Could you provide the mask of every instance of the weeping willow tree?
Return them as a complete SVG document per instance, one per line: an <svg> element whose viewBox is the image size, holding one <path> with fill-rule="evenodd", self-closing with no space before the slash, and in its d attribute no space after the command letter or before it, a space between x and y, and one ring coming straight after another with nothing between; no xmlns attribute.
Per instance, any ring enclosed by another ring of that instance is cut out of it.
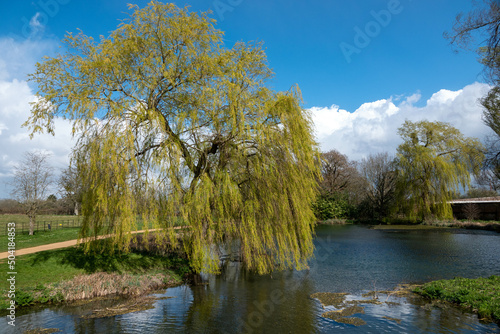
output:
<svg viewBox="0 0 500 334"><path fill-rule="evenodd" d="M411 218L427 219L431 217L440 218L452 218L451 206L448 202L453 193L458 193L461 188L469 187L471 175L479 173L484 157L484 147L477 139L464 137L459 130L447 123L423 121L415 122L406 121L398 131L404 142L398 147L396 160L400 175L400 188L403 193L402 201L406 207Z"/></svg>
<svg viewBox="0 0 500 334"><path fill-rule="evenodd" d="M105 234L113 235L106 243L86 242L86 251L98 248L128 250L132 231L138 230L137 216L153 229L161 229L156 235L157 241L178 247L178 237L171 227L180 221L189 227L183 234L182 244L196 271L218 272L220 250L237 243L244 263L248 269L263 273L279 268L304 268L313 251L312 232L314 221L311 204L316 194L316 181L319 174L318 149L313 137L311 116L301 107L300 91L297 87L285 92L275 92L265 87L265 82L272 75L260 44L236 43L231 49L224 46L222 32L214 28L215 22L205 13L193 13L170 4L152 1L143 10L131 5L133 13L108 36L96 41L82 33L66 35L67 52L38 64L31 78L39 87L39 98L32 106L32 113L26 124L34 134L43 131L54 132L53 121L57 116L72 120L73 132L78 139L72 158L80 173L83 187L82 212L84 218L80 237L86 239Z"/></svg>

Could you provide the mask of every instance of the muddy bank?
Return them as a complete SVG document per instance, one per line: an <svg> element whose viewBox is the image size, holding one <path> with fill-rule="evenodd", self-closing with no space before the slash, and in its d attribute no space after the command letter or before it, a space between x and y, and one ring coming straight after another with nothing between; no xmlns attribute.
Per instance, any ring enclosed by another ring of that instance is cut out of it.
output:
<svg viewBox="0 0 500 334"><path fill-rule="evenodd" d="M312 294L311 298L319 300L326 312L322 313L322 317L331 319L339 323L350 324L356 326L361 326L366 325L365 321L357 317L352 317L354 314L365 314L365 308L359 305L381 305L385 304L389 306L399 305L400 298L404 298L408 299L414 297L418 297L412 291L421 285L402 284L392 291L371 291L364 294L360 297L369 299L348 299L349 293L342 293L320 292ZM402 321L400 319L383 316L382 318L399 323ZM396 301L389 301L393 299Z"/></svg>
<svg viewBox="0 0 500 334"><path fill-rule="evenodd" d="M130 297L135 297L146 294L151 291L179 285L183 281L177 276L166 273L144 274L127 274L107 273L101 272L92 274L75 276L72 280L51 284L47 287L53 295L59 294L63 296L63 300L67 302L78 300L114 295Z"/></svg>

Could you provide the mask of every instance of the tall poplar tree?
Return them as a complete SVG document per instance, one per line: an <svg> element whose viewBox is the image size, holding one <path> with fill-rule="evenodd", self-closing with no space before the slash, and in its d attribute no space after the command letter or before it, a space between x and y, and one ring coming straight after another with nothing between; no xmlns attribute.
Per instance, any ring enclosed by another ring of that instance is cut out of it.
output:
<svg viewBox="0 0 500 334"><path fill-rule="evenodd" d="M196 271L218 272L221 249L237 247L247 268L263 274L277 268L304 268L313 251L312 234L314 216L310 208L316 194L316 180L319 174L319 153L312 134L311 116L301 107L300 91L296 88L286 92L274 92L264 86L271 73L260 44L239 42L229 49L223 45L223 33L214 27L215 21L203 13L198 14L175 6L152 1L143 9L132 6L133 14L114 31L97 42L82 33L67 35L64 41L68 49L66 53L39 63L31 78L39 87L39 97L26 124L34 133L46 130L52 134L54 117L64 117L71 120L78 139L73 158L83 181L82 203L83 225L80 238L95 237L100 234L115 234L108 242L107 250L119 248L127 251L137 215L154 228L163 228L156 241L179 245L172 227L179 219L190 228L183 235L183 245ZM98 243L87 243L88 251Z"/></svg>
<svg viewBox="0 0 500 334"><path fill-rule="evenodd" d="M404 142L397 149L396 163L399 170L400 180L400 186L403 191L404 197L402 201L408 209L410 217L424 219L432 217L441 218L452 218L451 205L447 202L451 199L453 192L460 192L460 187L464 188L469 186L471 174L478 174L484 158L484 149L480 141L474 138L464 137L459 130L447 123L423 121L415 122L406 121L398 131Z"/></svg>

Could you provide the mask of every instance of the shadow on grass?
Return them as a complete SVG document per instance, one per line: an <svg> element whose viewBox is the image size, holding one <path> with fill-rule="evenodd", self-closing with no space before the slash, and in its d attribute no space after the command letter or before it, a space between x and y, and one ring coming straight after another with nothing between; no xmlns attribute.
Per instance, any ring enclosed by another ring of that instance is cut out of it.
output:
<svg viewBox="0 0 500 334"><path fill-rule="evenodd" d="M154 269L169 269L183 273L189 265L186 259L174 253L163 256L154 255L143 252L133 252L129 253L117 252L113 254L101 254L85 253L81 247L71 247L65 249L41 252L33 255L30 261L32 266L40 265L48 261L53 261L61 265L66 265L74 268L83 269L87 274L98 272L112 272L121 273L126 272L139 273Z"/></svg>

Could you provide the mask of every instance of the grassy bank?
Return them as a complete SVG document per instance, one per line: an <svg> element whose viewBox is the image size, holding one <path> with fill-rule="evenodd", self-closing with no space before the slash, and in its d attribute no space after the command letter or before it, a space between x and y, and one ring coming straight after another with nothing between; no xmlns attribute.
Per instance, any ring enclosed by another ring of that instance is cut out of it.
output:
<svg viewBox="0 0 500 334"><path fill-rule="evenodd" d="M351 224L355 223L355 221L346 219L328 219L326 220L318 221L317 224L320 225L342 225Z"/></svg>
<svg viewBox="0 0 500 334"><path fill-rule="evenodd" d="M158 256L142 252L122 253L117 252L113 255L99 254L86 254L79 248L72 247L63 249L43 252L22 256L16 258L16 303L21 306L39 303L68 301L114 294L133 296L143 294L151 290L179 284L183 278L190 270L187 260L179 254L169 254L165 256ZM8 282L4 279L0 284L1 295L0 308L5 310L9 287ZM0 266L7 268L7 263L3 261Z"/></svg>
<svg viewBox="0 0 500 334"><path fill-rule="evenodd" d="M439 221L425 222L421 224L423 225L441 227L455 228L476 229L493 231L500 232L500 223L495 221L463 221L451 220L449 221Z"/></svg>
<svg viewBox="0 0 500 334"><path fill-rule="evenodd" d="M15 241L17 250L32 247L76 239L78 238L79 228L64 228L66 229L61 229L49 231L39 231L31 236L27 234L16 234ZM8 249L9 237L6 235L0 235L0 252L6 252Z"/></svg>
<svg viewBox="0 0 500 334"><path fill-rule="evenodd" d="M83 219L81 216L79 221L77 216L54 216L39 216L38 221L42 221L43 218L51 222L53 229L51 230L45 229L47 230L40 229L30 236L26 229L24 233L16 227L15 241L17 250L32 247L71 240L77 239L81 227L71 227L70 218L72 218L76 226ZM16 224L24 223L28 227L28 219L26 215L0 215L0 232L5 231L5 227L8 222L16 222ZM0 233L0 252L4 252L8 251L9 235ZM145 229L145 225L139 218L137 221L137 230ZM185 225L183 221L178 218L173 226L180 226ZM58 222L66 222L65 227L57 227ZM148 228L153 228L152 224L148 224Z"/></svg>
<svg viewBox="0 0 500 334"><path fill-rule="evenodd" d="M483 230L499 232L500 234L500 223L496 222L481 222L459 221L453 220L451 221L428 221L420 223L412 224L405 223L401 224L374 224L372 225L374 229L386 229L409 230L428 229L459 228L464 229Z"/></svg>
<svg viewBox="0 0 500 334"><path fill-rule="evenodd" d="M418 294L430 299L450 302L458 305L466 309L477 313L480 318L494 321L500 324L500 276L492 276L488 278L467 279L465 278L457 278L450 280L440 280L428 283L414 290Z"/></svg>
<svg viewBox="0 0 500 334"><path fill-rule="evenodd" d="M493 231L500 232L500 222L496 221L470 221L448 220L413 221L408 219L386 219L382 221L366 220L361 220L357 220L349 221L349 223L364 225L369 225L376 229L396 229L400 230L425 229L450 228L456 228L469 229ZM328 222L319 222L319 224L328 224Z"/></svg>

